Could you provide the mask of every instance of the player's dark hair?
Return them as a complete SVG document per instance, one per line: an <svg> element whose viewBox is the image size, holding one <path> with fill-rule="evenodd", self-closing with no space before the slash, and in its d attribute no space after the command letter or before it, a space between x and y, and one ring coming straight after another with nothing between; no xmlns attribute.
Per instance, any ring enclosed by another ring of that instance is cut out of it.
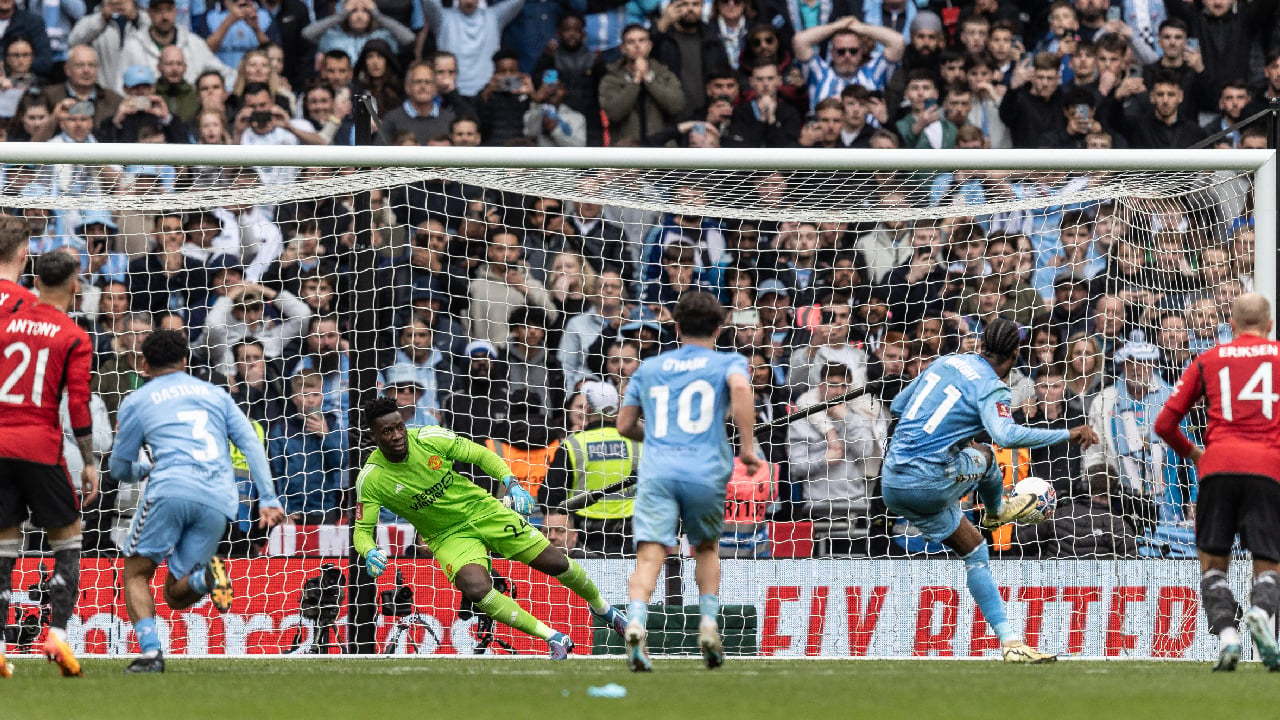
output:
<svg viewBox="0 0 1280 720"><path fill-rule="evenodd" d="M55 251L43 254L36 263L35 268L36 276L43 285L50 287L62 286L78 273L80 269L80 260L67 252L59 252Z"/></svg>
<svg viewBox="0 0 1280 720"><path fill-rule="evenodd" d="M151 368L162 368L174 366L186 360L189 355L189 345L184 333L174 330L157 330L150 333L142 345L142 354Z"/></svg>
<svg viewBox="0 0 1280 720"><path fill-rule="evenodd" d="M672 314L681 332L686 336L703 338L714 337L724 321L726 316L724 308L715 296L703 291L685 292L679 299Z"/></svg>
<svg viewBox="0 0 1280 720"><path fill-rule="evenodd" d="M19 249L28 245L28 241L30 233L30 225L26 218L7 215L0 215L0 262L7 262L15 260Z"/></svg>
<svg viewBox="0 0 1280 720"><path fill-rule="evenodd" d="M1004 318L995 318L987 324L982 333L982 346L983 354L1000 359L1015 358L1019 351L1021 343L1021 333L1017 322Z"/></svg>
<svg viewBox="0 0 1280 720"><path fill-rule="evenodd" d="M362 407L365 425L369 430L373 430L373 424L375 420L387 415L399 412L399 406L396 401L388 397L380 395L366 403Z"/></svg>

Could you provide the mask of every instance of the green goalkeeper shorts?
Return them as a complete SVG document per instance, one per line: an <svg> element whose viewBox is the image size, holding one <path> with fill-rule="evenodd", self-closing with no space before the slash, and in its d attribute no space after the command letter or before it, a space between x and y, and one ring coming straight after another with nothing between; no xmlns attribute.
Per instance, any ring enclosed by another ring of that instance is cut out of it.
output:
<svg viewBox="0 0 1280 720"><path fill-rule="evenodd" d="M489 553L492 552L504 558L527 562L535 558L550 545L545 536L522 516L506 507L497 512L459 525L428 541L428 546L451 584L457 571L467 564L476 564L490 569Z"/></svg>

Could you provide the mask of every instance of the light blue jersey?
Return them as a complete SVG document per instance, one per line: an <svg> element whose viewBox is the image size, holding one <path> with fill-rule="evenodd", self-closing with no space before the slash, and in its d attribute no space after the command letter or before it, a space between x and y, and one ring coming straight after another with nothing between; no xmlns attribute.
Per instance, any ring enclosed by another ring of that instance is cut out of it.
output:
<svg viewBox="0 0 1280 720"><path fill-rule="evenodd" d="M891 413L898 420L886 457L884 474L899 484L904 477L922 479L921 485L950 483L955 472L958 453L972 438L985 430L996 445L1003 447L1038 447L1065 442L1069 437L1069 430L1048 430L1023 427L1012 421L1010 389L996 374L988 362L977 354L947 355L935 361L892 402Z"/></svg>
<svg viewBox="0 0 1280 720"><path fill-rule="evenodd" d="M229 520L236 518L239 499L228 443L229 438L244 454L262 506L279 508L265 451L254 429L227 392L181 371L154 378L125 398L119 409L117 436L110 464L113 477L126 481L136 480L146 469L144 464L135 462L143 442L150 446L153 462L143 500L154 500L172 498L196 502L219 511Z"/></svg>
<svg viewBox="0 0 1280 720"><path fill-rule="evenodd" d="M641 406L645 426L643 450L638 472L641 482L648 478L660 478L724 486L729 480L733 466L733 455L726 431L725 422L730 406L729 376L739 374L749 380L747 361L740 354L714 351L697 345L685 345L677 350L660 354L643 362L633 375L626 389L623 406Z"/></svg>

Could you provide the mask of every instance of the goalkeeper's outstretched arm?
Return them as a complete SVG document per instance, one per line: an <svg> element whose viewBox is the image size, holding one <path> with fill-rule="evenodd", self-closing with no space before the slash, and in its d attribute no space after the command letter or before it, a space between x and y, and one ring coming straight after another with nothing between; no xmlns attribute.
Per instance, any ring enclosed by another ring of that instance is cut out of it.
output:
<svg viewBox="0 0 1280 720"><path fill-rule="evenodd" d="M468 439L458 436L454 440L450 455L455 462L459 461L473 464L477 466L488 475L496 480L503 481L512 475L510 468L501 457L491 450Z"/></svg>

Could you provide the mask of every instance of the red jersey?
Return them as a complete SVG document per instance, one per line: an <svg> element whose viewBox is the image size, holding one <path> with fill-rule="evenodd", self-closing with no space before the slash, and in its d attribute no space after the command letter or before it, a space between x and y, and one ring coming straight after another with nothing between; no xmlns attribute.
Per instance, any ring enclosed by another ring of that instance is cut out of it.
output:
<svg viewBox="0 0 1280 720"><path fill-rule="evenodd" d="M23 307L28 307L34 305L38 302L37 296L25 287L7 279L0 279L0 318L7 317Z"/></svg>
<svg viewBox="0 0 1280 720"><path fill-rule="evenodd" d="M0 319L0 457L53 465L62 461L63 438L59 410L63 390L68 393L70 416L75 436L82 437L93 432L89 406L92 346L88 334L63 312L48 304L36 303Z"/></svg>
<svg viewBox="0 0 1280 720"><path fill-rule="evenodd" d="M1155 430L1179 455L1188 456L1193 446L1178 425L1199 399L1205 398L1208 423L1204 438L1205 450L1197 468L1202 476L1218 473L1239 473L1260 475L1280 480L1280 343L1255 335L1242 335L1231 342L1220 344L1196 357L1184 372L1157 420Z"/></svg>

